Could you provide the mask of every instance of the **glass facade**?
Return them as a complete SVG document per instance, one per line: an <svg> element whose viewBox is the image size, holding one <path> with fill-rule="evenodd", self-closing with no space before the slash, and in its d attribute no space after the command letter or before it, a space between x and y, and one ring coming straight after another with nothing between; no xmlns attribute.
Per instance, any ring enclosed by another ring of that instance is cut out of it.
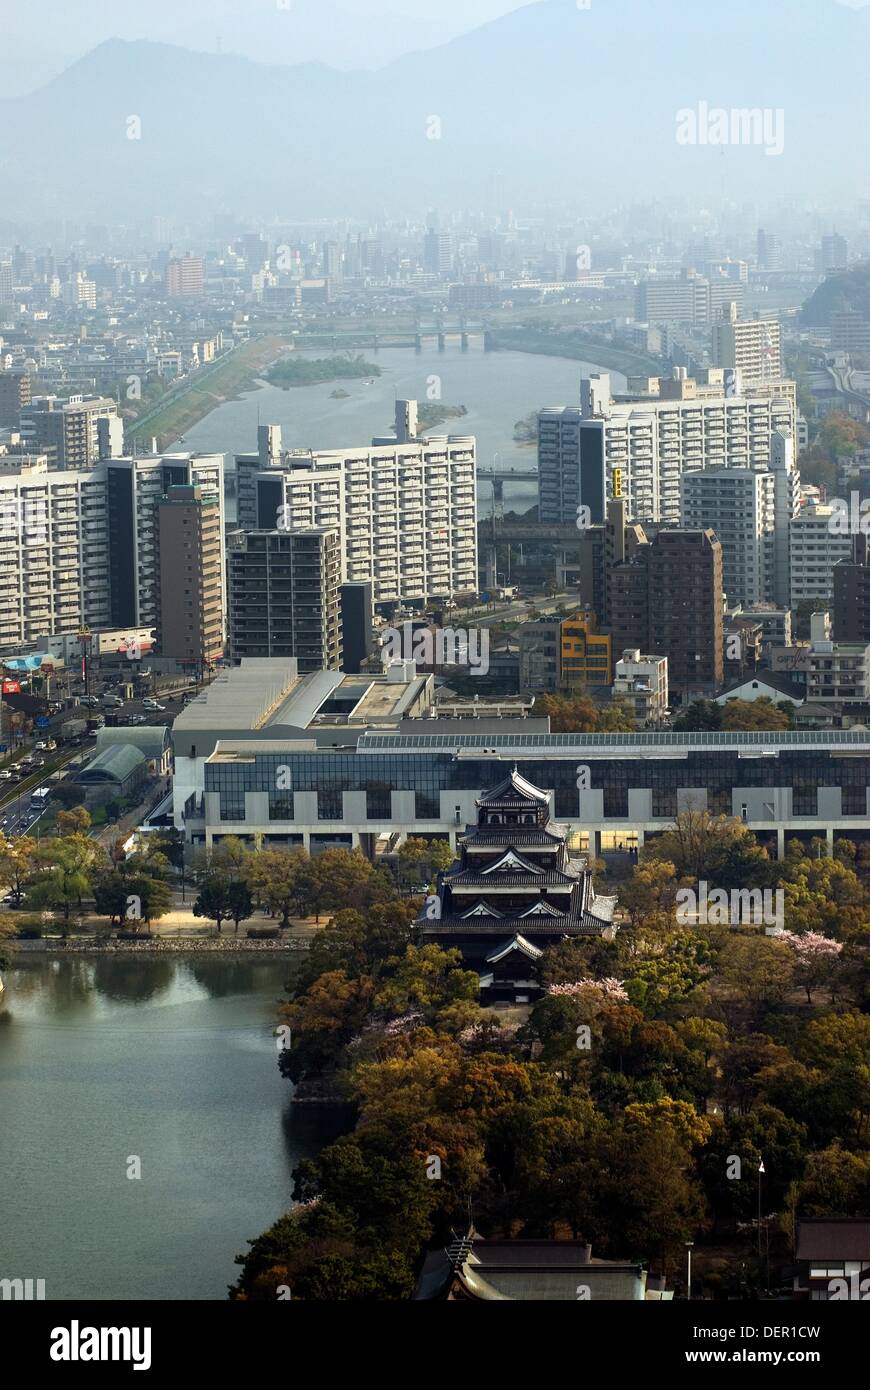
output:
<svg viewBox="0 0 870 1390"><path fill-rule="evenodd" d="M556 818L579 819L578 765L588 768L588 789L603 791L604 820L629 818L629 791L649 791L653 819L672 820L678 811L678 792L706 788L708 809L717 814L732 814L732 788L760 789L792 788L792 817L819 817L819 788L841 788L843 817L866 817L870 754L840 756L826 748L785 749L776 755L738 756L737 751L715 748L691 750L683 757L596 757L583 762L583 750L575 747L568 757L515 758L521 774L535 785L554 789ZM417 822L441 820L441 793L485 789L503 774L507 759L456 757L454 751L428 750L402 753L375 752L367 753L338 752L263 754L238 763L205 764L205 790L220 793L221 820L244 819L244 792L269 792L270 820L283 819L278 809L286 805L290 821L294 814L294 795L276 791L279 767L291 767L294 793L317 793L319 820L342 821L344 791L364 792L368 820L390 820L392 791L414 791Z"/></svg>

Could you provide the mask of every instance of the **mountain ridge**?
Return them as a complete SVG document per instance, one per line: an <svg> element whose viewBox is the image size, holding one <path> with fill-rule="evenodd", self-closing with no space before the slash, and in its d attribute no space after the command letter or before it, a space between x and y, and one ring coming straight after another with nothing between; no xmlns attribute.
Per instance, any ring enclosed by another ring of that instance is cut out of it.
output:
<svg viewBox="0 0 870 1390"><path fill-rule="evenodd" d="M654 8L637 0L594 0L590 11L578 10L573 0L541 0L431 49L403 55L378 70L343 71L321 63L263 64L244 56L197 51L153 40L107 39L29 97L0 101L0 168L13 194L7 204L18 217L66 215L104 221L120 202L139 213L195 215L204 205L256 216L338 216L443 204L497 207L532 202L616 203L660 196L731 199L856 196L850 135L867 124L870 108L864 75L870 53L870 10L854 10L826 0L811 9L773 0L762 9L746 0L707 14L664 0ZM710 107L783 109L786 135L784 154L772 159L758 146L679 146L675 137L675 113L703 102ZM786 24L791 49L804 47L815 63L805 78L779 57ZM141 118L141 140L127 140L128 116ZM432 116L440 118L440 139L431 139ZM83 160L92 172L85 190L80 175Z"/></svg>

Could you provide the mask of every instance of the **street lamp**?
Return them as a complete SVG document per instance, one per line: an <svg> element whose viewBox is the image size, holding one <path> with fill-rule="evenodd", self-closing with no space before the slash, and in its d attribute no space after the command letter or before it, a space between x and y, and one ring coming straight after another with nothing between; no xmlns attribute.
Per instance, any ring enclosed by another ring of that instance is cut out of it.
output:
<svg viewBox="0 0 870 1390"><path fill-rule="evenodd" d="M687 1255L687 1299L691 1300L692 1295L691 1291L692 1287L692 1250L694 1242L690 1241L686 1241Z"/></svg>
<svg viewBox="0 0 870 1390"><path fill-rule="evenodd" d="M758 1170L758 1254L760 1260L762 1252L761 1223L762 1221L762 1179L765 1172L765 1167L762 1159L760 1159Z"/></svg>

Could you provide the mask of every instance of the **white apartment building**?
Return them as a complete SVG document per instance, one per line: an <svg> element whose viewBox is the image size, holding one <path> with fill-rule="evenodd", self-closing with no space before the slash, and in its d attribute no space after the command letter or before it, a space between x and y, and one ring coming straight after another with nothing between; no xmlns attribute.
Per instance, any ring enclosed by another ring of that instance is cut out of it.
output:
<svg viewBox="0 0 870 1390"><path fill-rule="evenodd" d="M658 394L612 397L609 373L582 380L579 407L544 408L538 414L539 513L541 521L552 524L575 524L580 506L590 509L585 521L602 522L607 501L621 495L627 499L629 516L636 522L680 522L680 476L704 468L769 469L772 457L772 436L776 432L795 437L795 383L781 382L767 386L743 387L738 377L711 370L705 383L694 382L678 367L672 380L658 379Z"/></svg>
<svg viewBox="0 0 870 1390"><path fill-rule="evenodd" d="M223 522L223 455L170 455L108 460L89 469L61 470L50 468L44 456L15 462L6 459L0 474L0 651L34 645L44 635L75 633L85 626L94 629L156 627L159 621L159 557L156 538L156 503L170 486L194 481L219 495Z"/></svg>
<svg viewBox="0 0 870 1390"><path fill-rule="evenodd" d="M626 649L614 666L613 698L621 700L629 706L639 727L659 724L665 719L668 708L668 662L665 656L645 655L638 649Z"/></svg>
<svg viewBox="0 0 870 1390"><path fill-rule="evenodd" d="M260 453L236 457L238 520L244 529L333 527L340 534L341 582L371 581L376 604L477 591L476 441L473 436L432 436L392 441L377 440L369 447L327 451L281 451L279 428L271 426L260 428Z"/></svg>
<svg viewBox="0 0 870 1390"><path fill-rule="evenodd" d="M33 644L43 634L75 632L85 625L93 628L110 626L108 529L105 476L92 472L50 471L44 458L15 468L5 468L0 476L0 650L10 650Z"/></svg>
<svg viewBox="0 0 870 1390"><path fill-rule="evenodd" d="M714 366L739 371L744 384L748 386L782 380L784 375L782 352L781 325L777 319L756 319L738 320L735 314L729 314L724 321L714 324L712 330L712 359Z"/></svg>
<svg viewBox="0 0 870 1390"><path fill-rule="evenodd" d="M713 528L723 546L723 587L730 604L789 603L789 523L800 507L800 481L794 465L793 439L777 432L772 437L771 467L765 470L742 468L707 469L684 473L681 480L681 525L690 529Z"/></svg>
<svg viewBox="0 0 870 1390"><path fill-rule="evenodd" d="M831 506L824 504L804 506L790 521L790 605L794 610L804 600L828 600L832 597L834 584L833 569L836 564L851 557L851 537L843 534L833 523L835 515Z"/></svg>
<svg viewBox="0 0 870 1390"><path fill-rule="evenodd" d="M722 545L723 587L729 603L752 603L772 598L773 549L775 520L774 474L747 469L704 469L684 474L681 480L681 524L688 529L713 528Z"/></svg>
<svg viewBox="0 0 870 1390"><path fill-rule="evenodd" d="M807 700L826 703L865 704L870 698L870 644L833 642L830 619L828 612L816 612L811 615L811 638L807 679Z"/></svg>

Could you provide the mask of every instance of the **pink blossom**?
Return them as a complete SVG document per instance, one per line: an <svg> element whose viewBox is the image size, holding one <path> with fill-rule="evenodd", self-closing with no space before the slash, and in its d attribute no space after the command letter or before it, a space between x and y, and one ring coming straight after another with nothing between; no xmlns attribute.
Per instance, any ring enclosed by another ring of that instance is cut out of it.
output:
<svg viewBox="0 0 870 1390"><path fill-rule="evenodd" d="M581 997L585 995L605 1001L628 1002L628 995L625 990L623 982L612 977L607 977L601 980L587 979L569 983L551 984L548 988L548 995L553 996Z"/></svg>
<svg viewBox="0 0 870 1390"><path fill-rule="evenodd" d="M801 964L810 964L823 959L839 956L843 949L842 944L824 936L818 933L810 932L801 933L783 932L778 939L787 943L795 952Z"/></svg>

